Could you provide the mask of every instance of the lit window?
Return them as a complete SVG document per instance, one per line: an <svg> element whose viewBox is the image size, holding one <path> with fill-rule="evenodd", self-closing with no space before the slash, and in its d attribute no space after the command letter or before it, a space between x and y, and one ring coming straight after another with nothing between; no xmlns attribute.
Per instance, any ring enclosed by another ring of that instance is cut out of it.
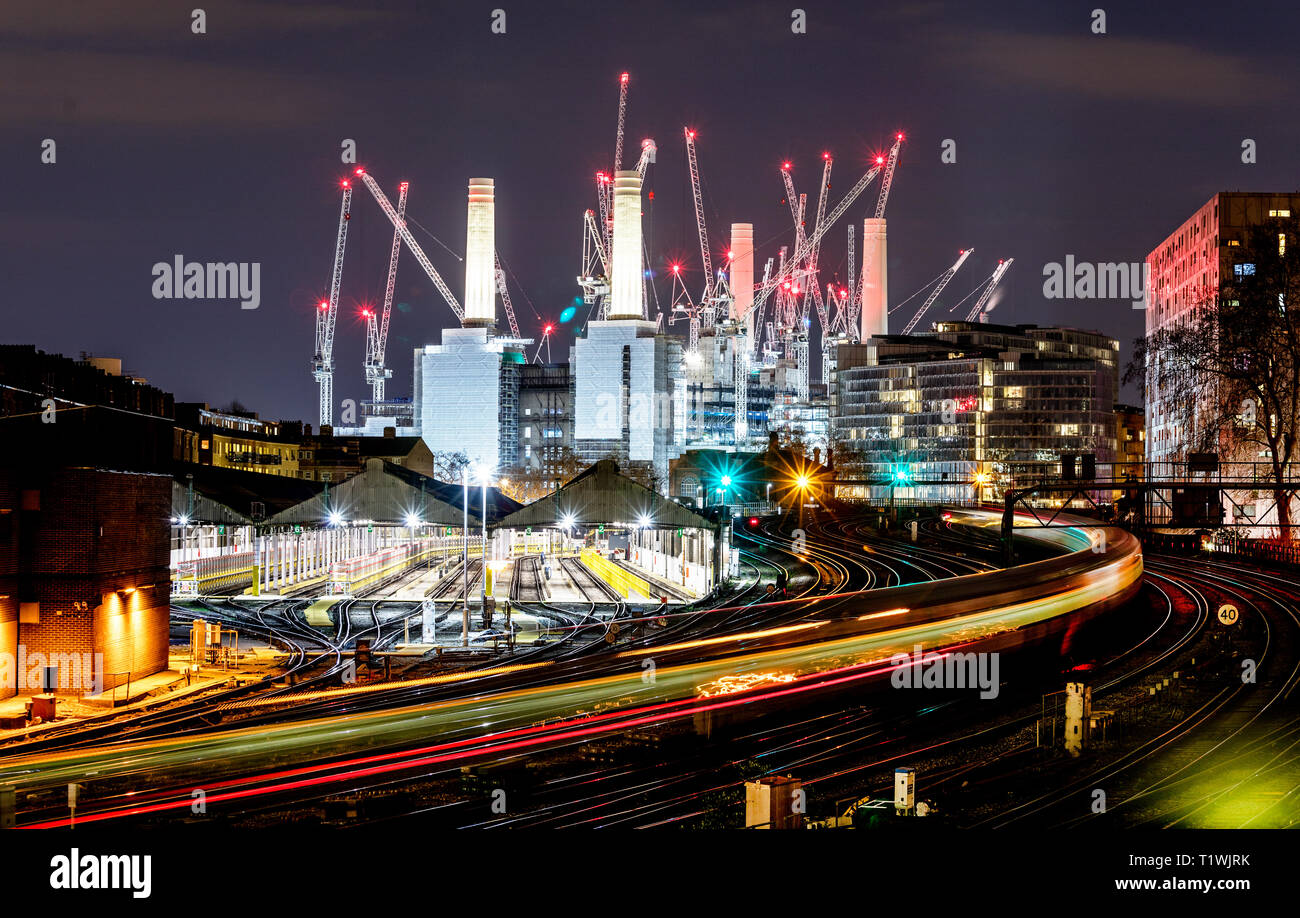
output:
<svg viewBox="0 0 1300 918"><path fill-rule="evenodd" d="M1246 276L1253 276L1255 273L1255 264L1251 263L1234 264L1234 275L1239 277Z"/></svg>
<svg viewBox="0 0 1300 918"><path fill-rule="evenodd" d="M1279 255L1285 256L1286 250L1286 239L1285 234L1279 232L1278 237Z"/></svg>
<svg viewBox="0 0 1300 918"><path fill-rule="evenodd" d="M1274 217L1289 218L1291 214L1289 209L1271 210L1269 212L1269 217Z"/></svg>

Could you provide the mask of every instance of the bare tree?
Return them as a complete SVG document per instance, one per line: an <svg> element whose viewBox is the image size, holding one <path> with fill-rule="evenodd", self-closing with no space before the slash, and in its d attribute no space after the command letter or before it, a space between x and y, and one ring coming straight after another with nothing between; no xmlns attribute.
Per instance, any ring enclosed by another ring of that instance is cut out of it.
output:
<svg viewBox="0 0 1300 918"><path fill-rule="evenodd" d="M455 483L461 480L463 470L470 466L469 457L462 451L435 451L433 455L433 477L439 481Z"/></svg>
<svg viewBox="0 0 1300 918"><path fill-rule="evenodd" d="M1278 220L1253 228L1239 247L1232 247L1231 264L1223 264L1226 278L1217 292L1192 305L1184 318L1135 341L1134 358L1125 371L1125 382L1137 382L1144 393L1159 392L1167 409L1166 422L1180 433L1180 452L1213 451L1232 460L1250 460L1268 463L1281 537L1291 540L1291 495L1285 488L1293 473L1300 433L1300 313L1292 307L1300 303L1300 270L1296 231L1290 223Z"/></svg>

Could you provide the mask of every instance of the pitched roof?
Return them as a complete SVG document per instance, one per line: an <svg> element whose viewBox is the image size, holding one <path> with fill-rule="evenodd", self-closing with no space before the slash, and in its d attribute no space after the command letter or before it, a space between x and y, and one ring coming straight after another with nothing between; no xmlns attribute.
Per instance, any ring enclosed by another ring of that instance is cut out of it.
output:
<svg viewBox="0 0 1300 918"><path fill-rule="evenodd" d="M497 520L494 526L502 528L545 527L559 528L562 520L571 516L577 525L596 523L635 525L643 519L648 519L654 528L690 528L713 529L715 523L621 474L614 460L602 460L582 472L557 491Z"/></svg>

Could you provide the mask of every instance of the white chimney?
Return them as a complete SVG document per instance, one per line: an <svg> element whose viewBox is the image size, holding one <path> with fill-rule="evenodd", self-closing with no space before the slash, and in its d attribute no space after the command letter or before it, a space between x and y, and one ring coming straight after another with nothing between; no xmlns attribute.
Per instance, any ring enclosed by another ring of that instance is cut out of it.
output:
<svg viewBox="0 0 1300 918"><path fill-rule="evenodd" d="M863 342L872 336L888 334L888 292L886 219L866 218L863 226L862 285L860 335Z"/></svg>
<svg viewBox="0 0 1300 918"><path fill-rule="evenodd" d="M496 318L495 313L496 288L495 279L494 198L494 180L490 178L470 178L469 183L465 276L464 327L494 327Z"/></svg>
<svg viewBox="0 0 1300 918"><path fill-rule="evenodd" d="M611 280L612 292L609 319L644 319L642 268L641 180L638 171L615 171L614 182L614 202Z"/></svg>
<svg viewBox="0 0 1300 918"><path fill-rule="evenodd" d="M753 304L754 269L753 225L745 223L732 223L731 228L731 263L729 280L733 297L731 309L731 319L743 322Z"/></svg>

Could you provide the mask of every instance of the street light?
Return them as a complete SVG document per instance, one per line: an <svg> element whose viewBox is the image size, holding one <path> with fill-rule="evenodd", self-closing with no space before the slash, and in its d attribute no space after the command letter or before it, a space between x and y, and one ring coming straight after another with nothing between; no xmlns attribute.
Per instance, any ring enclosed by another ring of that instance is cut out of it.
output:
<svg viewBox="0 0 1300 918"><path fill-rule="evenodd" d="M484 611L486 612L488 579L487 566L487 541L486 528L487 506L487 494L488 486L492 473L491 467L485 464L477 464L476 469L476 475L481 483L482 491L482 538L481 551L483 582L482 602Z"/></svg>
<svg viewBox="0 0 1300 918"><path fill-rule="evenodd" d="M469 615L468 602L469 580L468 557L468 498L469 470L467 466L462 468L463 500L463 523L462 530L463 552L462 558L463 576L462 623L462 646L468 646L468 631Z"/></svg>

